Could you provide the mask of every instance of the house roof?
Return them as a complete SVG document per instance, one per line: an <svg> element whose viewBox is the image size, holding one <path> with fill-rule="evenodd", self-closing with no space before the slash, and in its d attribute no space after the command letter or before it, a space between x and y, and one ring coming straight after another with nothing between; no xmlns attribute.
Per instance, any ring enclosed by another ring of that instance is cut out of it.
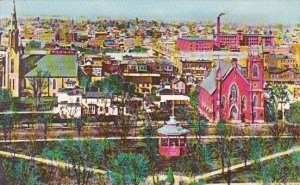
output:
<svg viewBox="0 0 300 185"><path fill-rule="evenodd" d="M159 94L160 95L179 95L181 94L177 91L173 89L167 88L162 88L157 91Z"/></svg>
<svg viewBox="0 0 300 185"><path fill-rule="evenodd" d="M267 72L271 74L279 74L286 71L288 69L283 69L275 67L271 67L267 69Z"/></svg>
<svg viewBox="0 0 300 185"><path fill-rule="evenodd" d="M125 76L124 78L126 82L132 82L136 84L148 84L152 83L152 81L151 77L135 76Z"/></svg>
<svg viewBox="0 0 300 185"><path fill-rule="evenodd" d="M171 81L172 83L173 84L177 84L179 82L183 82L184 84L184 81L180 79L176 78Z"/></svg>
<svg viewBox="0 0 300 185"><path fill-rule="evenodd" d="M45 55L37 61L36 66L35 68L34 68L26 74L25 73L25 77L36 77L37 75L37 71L47 71L49 72L51 77L77 77L77 71L78 73L77 67L78 65L76 61L76 56L74 55Z"/></svg>
<svg viewBox="0 0 300 185"><path fill-rule="evenodd" d="M226 76L227 73L232 67L231 63L228 63L223 60L219 60L219 61L216 67L214 67L208 76L204 79L200 85L203 88L210 94L211 94L215 91L216 87L216 77L218 68L220 67L221 76L222 78Z"/></svg>
<svg viewBox="0 0 300 185"><path fill-rule="evenodd" d="M290 68L292 69L288 68L282 68L270 67L272 68L268 68L267 71L269 74L279 74L284 73L288 71L290 71L297 74L300 74L300 68Z"/></svg>
<svg viewBox="0 0 300 185"><path fill-rule="evenodd" d="M84 95L85 98L103 98L107 97L107 95L106 97L104 93L96 92L86 92Z"/></svg>
<svg viewBox="0 0 300 185"><path fill-rule="evenodd" d="M161 59L157 61L157 65L172 65L170 61L167 59Z"/></svg>
<svg viewBox="0 0 300 185"><path fill-rule="evenodd" d="M63 93L66 93L71 96L74 95L79 95L83 93L83 89L82 89L78 87L71 89L65 88L61 88L57 91Z"/></svg>

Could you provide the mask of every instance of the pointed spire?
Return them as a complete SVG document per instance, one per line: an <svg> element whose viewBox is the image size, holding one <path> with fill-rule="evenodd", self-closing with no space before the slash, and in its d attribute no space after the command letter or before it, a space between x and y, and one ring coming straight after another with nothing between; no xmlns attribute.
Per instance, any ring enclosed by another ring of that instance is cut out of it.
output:
<svg viewBox="0 0 300 185"><path fill-rule="evenodd" d="M17 29L17 20L16 11L15 0L13 0L13 7L12 20L11 19L12 23L11 21L12 27L13 29Z"/></svg>
<svg viewBox="0 0 300 185"><path fill-rule="evenodd" d="M16 14L16 11L15 0L13 0L14 8L13 13Z"/></svg>

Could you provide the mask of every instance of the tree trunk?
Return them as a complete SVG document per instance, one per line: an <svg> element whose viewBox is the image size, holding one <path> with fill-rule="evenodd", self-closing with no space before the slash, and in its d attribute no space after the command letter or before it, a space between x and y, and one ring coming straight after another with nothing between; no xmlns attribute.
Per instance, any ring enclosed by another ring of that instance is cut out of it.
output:
<svg viewBox="0 0 300 185"><path fill-rule="evenodd" d="M46 124L44 124L44 136L45 142L47 139L47 134L48 128Z"/></svg>
<svg viewBox="0 0 300 185"><path fill-rule="evenodd" d="M285 119L284 111L283 102L281 104L282 118L283 122Z"/></svg>
<svg viewBox="0 0 300 185"><path fill-rule="evenodd" d="M228 185L230 185L231 181L231 168L230 170L231 166L231 162L229 160L228 165L227 178L226 180Z"/></svg>
<svg viewBox="0 0 300 185"><path fill-rule="evenodd" d="M221 157L222 167L222 173L224 173L225 164L224 163L224 157Z"/></svg>
<svg viewBox="0 0 300 185"><path fill-rule="evenodd" d="M7 184L8 183L6 177L5 173L5 169L3 165L3 159L0 158L0 182L4 183L2 184Z"/></svg>

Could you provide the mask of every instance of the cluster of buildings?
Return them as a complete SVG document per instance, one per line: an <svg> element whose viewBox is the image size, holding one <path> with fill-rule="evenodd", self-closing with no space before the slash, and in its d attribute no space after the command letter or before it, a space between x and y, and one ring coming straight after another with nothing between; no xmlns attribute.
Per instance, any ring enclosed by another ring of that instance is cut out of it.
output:
<svg viewBox="0 0 300 185"><path fill-rule="evenodd" d="M216 27L209 30L209 26L194 24L191 28L187 28L184 24L174 25L166 23L158 23L154 21L82 21L51 19L18 20L14 7L11 20L6 22L2 20L2 25L7 25L1 34L0 69L0 87L11 90L13 97L34 96L47 96L55 98L57 102L53 111L62 118L80 117L84 114L100 116L116 116L121 113L130 115L134 110L129 106L121 104L122 99L103 92L103 89L92 89L93 84L111 75L119 75L124 83L130 83L135 84L135 97L127 101L128 105L132 104L151 112L153 107L169 107L173 104L188 106L190 100L189 93L195 89L199 90L198 99L198 111L212 122L223 119L238 123L243 122L260 123L264 122L264 110L265 88L266 84L282 83L289 84L293 97L292 101L296 101L300 91L300 31L296 29L292 31L279 30L271 27L259 30L252 28L235 28L226 32L222 32L221 19L222 13L217 18ZM32 41L41 43L40 48L29 49L28 44ZM89 78L89 84L83 84L83 78ZM37 88L39 82L42 88ZM146 98L151 96L156 98Z"/></svg>

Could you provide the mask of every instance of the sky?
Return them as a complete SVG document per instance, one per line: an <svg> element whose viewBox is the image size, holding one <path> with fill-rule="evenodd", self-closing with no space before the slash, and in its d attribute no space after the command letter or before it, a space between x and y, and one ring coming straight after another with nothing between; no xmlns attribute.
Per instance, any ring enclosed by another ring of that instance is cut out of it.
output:
<svg viewBox="0 0 300 185"><path fill-rule="evenodd" d="M82 17L90 19L102 18L107 19L134 19L138 17L141 19L165 21L195 21L199 22L214 21L218 14L223 11L226 15L222 19L226 22L230 22L252 24L275 24L279 23L286 24L293 24L300 23L300 0L16 0L17 14L19 18L32 17L62 16L65 18L78 18ZM11 16L12 8L12 0L0 0L0 18Z"/></svg>

